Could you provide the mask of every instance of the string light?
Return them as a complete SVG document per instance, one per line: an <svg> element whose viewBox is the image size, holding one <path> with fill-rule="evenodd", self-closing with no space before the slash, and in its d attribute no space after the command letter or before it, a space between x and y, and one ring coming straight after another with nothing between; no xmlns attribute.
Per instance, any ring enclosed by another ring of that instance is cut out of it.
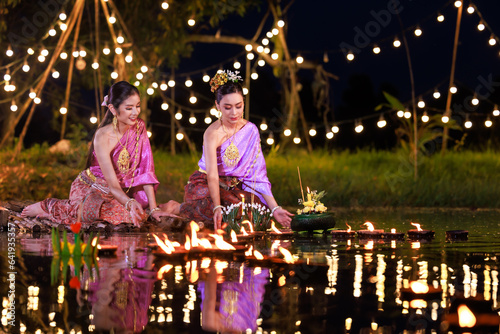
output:
<svg viewBox="0 0 500 334"><path fill-rule="evenodd" d="M120 31L117 37L117 39L116 39L118 44L120 44L124 43L124 39L125 40L123 36L122 37L122 32Z"/></svg>
<svg viewBox="0 0 500 334"><path fill-rule="evenodd" d="M97 60L95 59L92 64L93 65L91 65L94 70L97 70L99 68L99 64Z"/></svg>
<svg viewBox="0 0 500 334"><path fill-rule="evenodd" d="M298 56L297 54L296 61L298 64L302 64L304 60L304 58L299 54Z"/></svg>
<svg viewBox="0 0 500 334"><path fill-rule="evenodd" d="M66 31L67 29L67 25L64 23L60 23L60 27L61 31Z"/></svg>
<svg viewBox="0 0 500 334"><path fill-rule="evenodd" d="M68 54L67 53L63 51L63 52L60 53L60 58L64 60L66 60L68 58Z"/></svg>
<svg viewBox="0 0 500 334"><path fill-rule="evenodd" d="M210 77L209 75L205 73L203 76L202 80L205 82L209 82L210 81Z"/></svg>
<svg viewBox="0 0 500 334"><path fill-rule="evenodd" d="M92 124L96 124L97 122L97 118L93 113L91 117L90 116L90 121Z"/></svg>
<svg viewBox="0 0 500 334"><path fill-rule="evenodd" d="M9 57L12 57L14 54L13 49L12 51L11 45L9 45L6 51L6 55Z"/></svg>
<svg viewBox="0 0 500 334"><path fill-rule="evenodd" d="M439 22L443 22L445 19L444 15L443 15L440 13L438 13L437 20Z"/></svg>
<svg viewBox="0 0 500 334"><path fill-rule="evenodd" d="M449 117L445 115L443 115L441 119L442 122L444 123L448 123L449 121Z"/></svg>
<svg viewBox="0 0 500 334"><path fill-rule="evenodd" d="M164 1L163 3L162 1L161 7L163 10L167 10L169 7L169 6L168 2Z"/></svg>
<svg viewBox="0 0 500 334"><path fill-rule="evenodd" d="M454 94L457 93L458 90L456 86L454 85L453 84L450 88L450 93Z"/></svg>
<svg viewBox="0 0 500 334"><path fill-rule="evenodd" d="M492 126L492 122L489 116L488 116L485 122L485 126L489 128L490 127Z"/></svg>
<svg viewBox="0 0 500 334"><path fill-rule="evenodd" d="M142 80L144 76L141 72L139 72L136 74L136 78L139 80Z"/></svg>
<svg viewBox="0 0 500 334"><path fill-rule="evenodd" d="M153 88L156 89L158 88L158 83L157 82L153 82L152 85Z"/></svg>
<svg viewBox="0 0 500 334"><path fill-rule="evenodd" d="M108 45L106 43L105 46L103 49L103 54L105 55L109 55L111 51Z"/></svg>
<svg viewBox="0 0 500 334"><path fill-rule="evenodd" d="M462 6L462 1L458 0L454 2L454 4L456 8L458 8Z"/></svg>
<svg viewBox="0 0 500 334"><path fill-rule="evenodd" d="M404 113L404 118L409 119L410 119L412 115L410 111L406 110Z"/></svg>
<svg viewBox="0 0 500 334"><path fill-rule="evenodd" d="M59 19L63 21L65 21L67 18L67 16L65 12L64 11L60 11L62 12L59 14Z"/></svg>
<svg viewBox="0 0 500 334"><path fill-rule="evenodd" d="M60 74L57 70L53 69L52 70L52 76L54 79L58 79L60 76Z"/></svg>
<svg viewBox="0 0 500 334"><path fill-rule="evenodd" d="M79 54L80 57L86 57L87 53L84 49L80 49Z"/></svg>
<svg viewBox="0 0 500 334"><path fill-rule="evenodd" d="M498 116L500 115L500 111L497 104L496 106L495 104L494 108L493 113L492 111L493 116Z"/></svg>
<svg viewBox="0 0 500 334"><path fill-rule="evenodd" d="M373 49L374 54L379 54L381 51L380 46L379 48L376 44Z"/></svg>
<svg viewBox="0 0 500 334"><path fill-rule="evenodd" d="M277 60L279 56L277 53L273 53L271 56L271 57L273 60Z"/></svg>
<svg viewBox="0 0 500 334"><path fill-rule="evenodd" d="M197 101L196 95L195 97L193 93L191 93L191 95L189 99L189 100L191 104L195 104Z"/></svg>
<svg viewBox="0 0 500 334"><path fill-rule="evenodd" d="M193 84L192 80L188 77L185 82L185 86L187 87L191 87Z"/></svg>
<svg viewBox="0 0 500 334"><path fill-rule="evenodd" d="M418 102L417 105L419 108L423 108L425 107L425 103L422 99L422 97L420 97Z"/></svg>
<svg viewBox="0 0 500 334"><path fill-rule="evenodd" d="M31 47L27 49L27 53L30 55L33 55L34 53L34 51Z"/></svg>
<svg viewBox="0 0 500 334"><path fill-rule="evenodd" d="M353 53L351 52L353 51L349 51L346 57L348 61L353 61L354 59L355 58Z"/></svg>
<svg viewBox="0 0 500 334"><path fill-rule="evenodd" d="M40 104L41 103L41 99L39 97L35 97L33 100L35 104Z"/></svg>
<svg viewBox="0 0 500 334"><path fill-rule="evenodd" d="M330 62L329 61L328 53L326 52L324 52L323 58L323 62L326 63Z"/></svg>
<svg viewBox="0 0 500 334"><path fill-rule="evenodd" d="M270 48L269 47L265 47L264 49L264 53L267 54L271 53L270 52Z"/></svg>
<svg viewBox="0 0 500 334"><path fill-rule="evenodd" d="M483 21L480 21L477 27L477 28L479 31L483 31L485 29L485 25L484 25Z"/></svg>
<svg viewBox="0 0 500 334"><path fill-rule="evenodd" d="M479 104L479 100L475 94L472 100L471 99L471 104L475 106L477 106Z"/></svg>
<svg viewBox="0 0 500 334"><path fill-rule="evenodd" d="M44 62L46 58L44 57L46 56L40 55L38 57L38 61L40 62Z"/></svg>
<svg viewBox="0 0 500 334"><path fill-rule="evenodd" d="M250 53L247 54L247 59L252 60L253 60L255 56L254 55L254 54L250 52Z"/></svg>
<svg viewBox="0 0 500 334"><path fill-rule="evenodd" d="M405 117L404 116L404 111L402 110L398 110L396 114L399 118Z"/></svg>
<svg viewBox="0 0 500 334"><path fill-rule="evenodd" d="M207 114L205 117L204 122L207 124L211 124L212 120L212 118Z"/></svg>
<svg viewBox="0 0 500 334"><path fill-rule="evenodd" d="M287 128L284 130L284 135L287 137L291 135L291 130Z"/></svg>
<svg viewBox="0 0 500 334"><path fill-rule="evenodd" d="M22 69L24 72L29 72L30 68L30 67L25 59Z"/></svg>
<svg viewBox="0 0 500 334"><path fill-rule="evenodd" d="M426 111L425 111L422 116L421 118L422 122L427 123L429 121L429 117Z"/></svg>
<svg viewBox="0 0 500 334"><path fill-rule="evenodd" d="M16 112L18 109L18 107L15 100L12 100L11 106L10 109L12 112Z"/></svg>
<svg viewBox="0 0 500 334"><path fill-rule="evenodd" d="M6 73L4 76L4 80L6 81L10 81L11 79L10 71L8 69Z"/></svg>
<svg viewBox="0 0 500 334"><path fill-rule="evenodd" d="M489 45L494 46L497 42L494 36L495 35L491 35L490 39L489 40Z"/></svg>
<svg viewBox="0 0 500 334"><path fill-rule="evenodd" d="M248 88L244 87L243 88L243 94L246 95L247 95L249 91Z"/></svg>
<svg viewBox="0 0 500 334"><path fill-rule="evenodd" d="M45 48L43 48L41 52L39 53L45 57L47 57L49 55L49 51Z"/></svg>
<svg viewBox="0 0 500 334"><path fill-rule="evenodd" d="M362 132L364 128L361 122L362 121L358 121L356 122L355 131L356 133L360 133Z"/></svg>
<svg viewBox="0 0 500 334"><path fill-rule="evenodd" d="M184 134L182 132L178 132L176 135L176 139L179 141L183 140L184 138Z"/></svg>
<svg viewBox="0 0 500 334"><path fill-rule="evenodd" d="M36 93L32 90L34 89L30 89L29 97L32 99L35 99L36 97Z"/></svg>
<svg viewBox="0 0 500 334"><path fill-rule="evenodd" d="M175 86L175 81L172 79L171 78L168 82L168 86L172 88L173 87Z"/></svg>
<svg viewBox="0 0 500 334"><path fill-rule="evenodd" d="M151 138L152 134L152 133L150 129L149 130L148 128L147 133L148 138Z"/></svg>
<svg viewBox="0 0 500 334"><path fill-rule="evenodd" d="M401 45L401 41L396 37L393 42L393 46L397 48L399 48Z"/></svg>
<svg viewBox="0 0 500 334"><path fill-rule="evenodd" d="M417 26L417 27L414 32L415 36L420 37L422 34L422 29L421 31L420 27Z"/></svg>
<svg viewBox="0 0 500 334"><path fill-rule="evenodd" d="M340 133L339 132L339 127L337 125L333 125L331 129L334 134Z"/></svg>
<svg viewBox="0 0 500 334"><path fill-rule="evenodd" d="M125 56L125 60L127 63L131 63L133 60L133 51L129 51L126 57Z"/></svg>
<svg viewBox="0 0 500 334"><path fill-rule="evenodd" d="M299 143L300 145L301 139L301 138L297 136L293 138L293 142L298 145Z"/></svg>
<svg viewBox="0 0 500 334"><path fill-rule="evenodd" d="M218 116L218 112L216 108L212 107L210 110L210 114L213 116L217 117Z"/></svg>
<svg viewBox="0 0 500 334"><path fill-rule="evenodd" d="M165 81L162 81L161 85L160 83L160 88L162 91L166 91L168 88L168 86Z"/></svg>
<svg viewBox="0 0 500 334"><path fill-rule="evenodd" d="M146 92L147 92L148 96L149 94L150 96L154 94L154 89L151 87L149 87Z"/></svg>
<svg viewBox="0 0 500 334"><path fill-rule="evenodd" d="M261 45L267 46L269 43L269 39L267 38L263 38L261 42L263 44ZM250 51L252 50L248 50L246 51Z"/></svg>
<svg viewBox="0 0 500 334"><path fill-rule="evenodd" d="M260 53L264 52L264 47L261 45L259 45L256 50L257 50L258 53Z"/></svg>
<svg viewBox="0 0 500 334"><path fill-rule="evenodd" d="M387 124L386 120L383 117L383 115L380 115L379 119L377 123L377 126L380 128L382 128L386 126Z"/></svg>
<svg viewBox="0 0 500 334"><path fill-rule="evenodd" d="M278 35L279 33L279 29L275 28L274 27L271 31L273 35Z"/></svg>
<svg viewBox="0 0 500 334"><path fill-rule="evenodd" d="M181 120L183 116L180 110L178 110L174 117L175 117L176 120Z"/></svg>
<svg viewBox="0 0 500 334"><path fill-rule="evenodd" d="M274 139L273 132L270 132L269 136L266 141L267 144L271 146L272 145L274 144Z"/></svg>
<svg viewBox="0 0 500 334"><path fill-rule="evenodd" d="M274 35L272 31L268 31L266 34L266 35L268 38L272 38ZM277 31L277 28L273 28L276 29Z"/></svg>
<svg viewBox="0 0 500 334"><path fill-rule="evenodd" d="M189 123L194 124L195 124L197 120L193 113L192 112L189 119Z"/></svg>
<svg viewBox="0 0 500 334"><path fill-rule="evenodd" d="M309 134L312 138L313 137L317 135L317 131L314 127L309 130Z"/></svg>
<svg viewBox="0 0 500 334"><path fill-rule="evenodd" d="M113 71L110 75L112 79L116 80L118 77L118 73L115 71Z"/></svg>
<svg viewBox="0 0 500 334"><path fill-rule="evenodd" d="M169 106L170 105L166 102L163 102L161 105L161 109L165 111L168 110Z"/></svg>
<svg viewBox="0 0 500 334"><path fill-rule="evenodd" d="M235 61L233 65L234 68L236 69L240 69L241 67L241 63L239 61Z"/></svg>
<svg viewBox="0 0 500 334"><path fill-rule="evenodd" d="M464 124L465 128L469 128L468 129L472 127L472 123L469 119L469 115L467 113L466 116L466 120Z"/></svg>
<svg viewBox="0 0 500 334"><path fill-rule="evenodd" d="M261 59L259 60L258 61L258 65L261 67L265 66L266 63L265 60Z"/></svg>
<svg viewBox="0 0 500 334"><path fill-rule="evenodd" d="M53 37L55 36L57 32L56 31L52 26L49 30L48 34L52 37Z"/></svg>
<svg viewBox="0 0 500 334"><path fill-rule="evenodd" d="M192 27L196 24L196 22L194 18L190 18L188 21L188 25Z"/></svg>
<svg viewBox="0 0 500 334"><path fill-rule="evenodd" d="M248 52L252 51L253 48L251 44L246 44L245 46L245 50Z"/></svg>
<svg viewBox="0 0 500 334"><path fill-rule="evenodd" d="M135 81L134 84L134 86L138 87L139 85L140 87L140 82L139 81Z"/></svg>
<svg viewBox="0 0 500 334"><path fill-rule="evenodd" d="M116 18L114 13L111 13L111 15L108 20L109 23L112 24L116 23Z"/></svg>
<svg viewBox="0 0 500 334"><path fill-rule="evenodd" d="M260 125L260 129L263 131L266 131L268 128L268 126L265 119L263 119Z"/></svg>
<svg viewBox="0 0 500 334"><path fill-rule="evenodd" d="M65 107L61 107L59 110L60 114L63 115L67 114L67 108Z"/></svg>
<svg viewBox="0 0 500 334"><path fill-rule="evenodd" d="M332 139L334 137L334 133L332 132L327 132L326 135L327 140L328 139Z"/></svg>
<svg viewBox="0 0 500 334"><path fill-rule="evenodd" d="M470 5L469 6L467 9L467 11L469 14L473 14L475 10L474 6Z"/></svg>
<svg viewBox="0 0 500 334"><path fill-rule="evenodd" d="M258 79L258 73L254 72L252 72L251 75L251 79L255 80Z"/></svg>
<svg viewBox="0 0 500 334"><path fill-rule="evenodd" d="M142 65L144 66L141 66L141 72L145 73L148 72L148 67L146 65Z"/></svg>
<svg viewBox="0 0 500 334"><path fill-rule="evenodd" d="M439 91L437 90L439 89L435 89L434 94L433 92L433 96L435 99L439 99L441 95Z"/></svg>
<svg viewBox="0 0 500 334"><path fill-rule="evenodd" d="M72 52L72 56L75 58L79 57L79 51L76 50Z"/></svg>

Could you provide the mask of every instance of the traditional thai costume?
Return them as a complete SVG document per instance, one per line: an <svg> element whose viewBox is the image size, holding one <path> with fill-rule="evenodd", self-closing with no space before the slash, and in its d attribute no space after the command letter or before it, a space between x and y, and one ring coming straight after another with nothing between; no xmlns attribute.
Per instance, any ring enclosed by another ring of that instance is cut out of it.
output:
<svg viewBox="0 0 500 334"><path fill-rule="evenodd" d="M217 164L219 177L221 205L225 206L241 202L243 194L247 203L267 203L262 195L272 195L271 184L268 179L265 160L261 149L260 134L255 124L248 122L217 149ZM213 225L213 210L214 206L211 198L207 181L205 151L203 147L203 154L198 164L199 170L191 175L185 189L184 201L180 207L180 215L196 222L202 222L206 225Z"/></svg>
<svg viewBox="0 0 500 334"><path fill-rule="evenodd" d="M92 154L91 164L89 168L81 172L72 184L70 192L69 199L65 200L50 198L41 202L42 209L49 214L49 220L69 224L76 222L81 211L81 222L86 223L102 220L115 224L123 222L132 223L130 214L121 203L115 199L111 192L100 167L94 150ZM127 130L110 153L111 160L120 185L129 196L135 198L144 208L148 207L148 199L143 188L144 185L153 185L156 192L159 183L155 174L152 152L144 121L138 118L137 124Z"/></svg>

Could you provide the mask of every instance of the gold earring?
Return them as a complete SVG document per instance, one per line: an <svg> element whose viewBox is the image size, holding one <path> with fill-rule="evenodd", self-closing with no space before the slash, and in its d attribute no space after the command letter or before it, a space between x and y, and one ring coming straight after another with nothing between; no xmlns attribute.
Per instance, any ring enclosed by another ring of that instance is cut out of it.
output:
<svg viewBox="0 0 500 334"><path fill-rule="evenodd" d="M113 118L113 126L116 131L117 128L117 119L116 114Z"/></svg>

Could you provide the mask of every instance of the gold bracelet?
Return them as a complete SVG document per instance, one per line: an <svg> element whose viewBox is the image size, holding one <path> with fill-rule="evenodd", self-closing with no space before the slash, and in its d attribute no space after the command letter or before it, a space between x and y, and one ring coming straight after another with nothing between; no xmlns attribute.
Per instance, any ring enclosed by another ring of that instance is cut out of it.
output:
<svg viewBox="0 0 500 334"><path fill-rule="evenodd" d="M159 211L160 211L160 208L158 207L156 207L152 209L149 211L149 216L150 216L154 213L152 212Z"/></svg>
<svg viewBox="0 0 500 334"><path fill-rule="evenodd" d="M129 206L131 202L137 202L134 198L130 198L126 203L125 206L124 206L127 211L130 211Z"/></svg>

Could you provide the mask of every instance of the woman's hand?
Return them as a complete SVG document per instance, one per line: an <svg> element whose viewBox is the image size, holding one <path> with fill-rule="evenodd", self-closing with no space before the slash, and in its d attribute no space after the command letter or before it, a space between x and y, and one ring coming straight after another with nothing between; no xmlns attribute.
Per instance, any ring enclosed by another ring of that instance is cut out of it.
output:
<svg viewBox="0 0 500 334"><path fill-rule="evenodd" d="M273 216L275 220L283 226L289 228L291 223L292 217L295 215L282 208L279 208L274 211Z"/></svg>
<svg viewBox="0 0 500 334"><path fill-rule="evenodd" d="M222 228L222 208L218 207L214 212L213 220L214 222L214 231L218 231L217 230Z"/></svg>
<svg viewBox="0 0 500 334"><path fill-rule="evenodd" d="M129 205L129 210L134 226L140 227L141 223L147 219L147 216L142 207L141 204L136 201L131 201Z"/></svg>

